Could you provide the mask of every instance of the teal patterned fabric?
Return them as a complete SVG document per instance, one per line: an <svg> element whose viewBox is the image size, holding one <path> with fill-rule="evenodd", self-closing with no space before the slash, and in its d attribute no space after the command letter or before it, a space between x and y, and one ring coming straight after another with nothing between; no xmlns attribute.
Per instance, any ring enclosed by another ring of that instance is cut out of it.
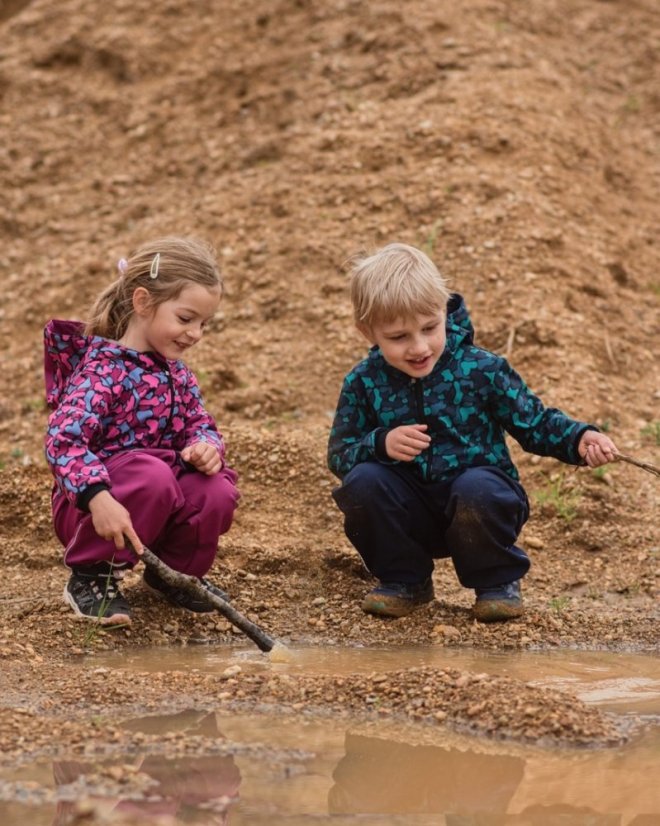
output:
<svg viewBox="0 0 660 826"><path fill-rule="evenodd" d="M432 373L423 379L414 379L387 364L378 347L373 347L366 358L352 369L344 380L329 439L328 464L331 471L341 479L358 463L372 461L409 466L422 480L433 482L449 480L468 467L496 466L515 479L519 478L505 440L505 432L515 438L526 451L572 464L581 464L576 447L583 432L594 427L570 418L558 409L546 408L504 358L474 345L472 326L461 296L453 295L448 305L446 347ZM397 426L425 422L432 440L430 447L410 463L400 463L386 458L382 443L386 431Z"/></svg>

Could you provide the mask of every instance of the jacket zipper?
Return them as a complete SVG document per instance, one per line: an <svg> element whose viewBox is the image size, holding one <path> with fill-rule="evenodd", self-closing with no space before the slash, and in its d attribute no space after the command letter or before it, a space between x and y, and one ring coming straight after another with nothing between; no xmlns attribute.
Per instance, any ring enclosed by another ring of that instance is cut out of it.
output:
<svg viewBox="0 0 660 826"><path fill-rule="evenodd" d="M418 423L429 425L424 412L423 386L421 380L413 378L411 381L413 394L413 398L415 413L415 418ZM423 478L428 482L430 475L430 458L423 464ZM429 450L433 449L431 444Z"/></svg>
<svg viewBox="0 0 660 826"><path fill-rule="evenodd" d="M160 434L159 447L163 439L169 430L172 422L174 411L174 386L172 377L168 367L164 367L164 371L167 378L170 398L169 413L167 421Z"/></svg>

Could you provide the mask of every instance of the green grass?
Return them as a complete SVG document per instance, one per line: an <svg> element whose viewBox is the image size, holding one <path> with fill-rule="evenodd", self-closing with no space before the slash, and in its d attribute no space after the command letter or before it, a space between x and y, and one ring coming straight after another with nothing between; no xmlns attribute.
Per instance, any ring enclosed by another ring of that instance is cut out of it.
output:
<svg viewBox="0 0 660 826"><path fill-rule="evenodd" d="M438 233L442 225L442 220L440 219L435 221L421 245L422 251L431 258L433 258L435 251L435 247Z"/></svg>
<svg viewBox="0 0 660 826"><path fill-rule="evenodd" d="M570 598L567 596L562 596L554 598L550 601L550 607L553 612L558 615L562 614L570 602Z"/></svg>
<svg viewBox="0 0 660 826"><path fill-rule="evenodd" d="M655 421L641 429L640 433L645 441L649 441L656 445L660 445L660 421Z"/></svg>
<svg viewBox="0 0 660 826"><path fill-rule="evenodd" d="M98 618L94 621L90 621L85 628L82 640L82 647L90 647L96 640L101 633L105 633L110 630L114 631L129 626L118 624L109 626L101 624L101 620L105 615L110 601L108 597L108 593L110 586L110 576L106 580L106 588L102 599ZM112 566L114 563L114 555L110 562Z"/></svg>
<svg viewBox="0 0 660 826"><path fill-rule="evenodd" d="M537 503L550 506L558 516L569 524L577 516L578 510L578 506L581 496L580 492L568 486L564 475L557 475L556 477L549 480L547 485L542 489L534 493L533 496Z"/></svg>

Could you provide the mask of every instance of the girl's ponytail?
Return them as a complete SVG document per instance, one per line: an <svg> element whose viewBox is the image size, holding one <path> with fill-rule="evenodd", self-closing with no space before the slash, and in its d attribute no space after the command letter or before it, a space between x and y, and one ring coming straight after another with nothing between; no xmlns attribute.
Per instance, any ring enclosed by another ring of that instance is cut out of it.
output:
<svg viewBox="0 0 660 826"><path fill-rule="evenodd" d="M128 320L132 312L132 295L126 288L126 284L123 278L119 278L102 291L92 306L84 331L86 335L91 336L95 335L114 340L118 340L124 334Z"/></svg>

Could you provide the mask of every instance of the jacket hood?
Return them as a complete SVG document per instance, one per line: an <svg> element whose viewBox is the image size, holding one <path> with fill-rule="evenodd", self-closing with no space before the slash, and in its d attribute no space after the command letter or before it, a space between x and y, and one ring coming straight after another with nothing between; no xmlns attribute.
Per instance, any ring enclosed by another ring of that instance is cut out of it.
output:
<svg viewBox="0 0 660 826"><path fill-rule="evenodd" d="M46 389L46 402L51 409L57 408L62 394L66 388L70 378L89 350L103 346L107 353L149 368L155 365L166 365L168 361L156 353L136 351L99 336L87 336L83 334L84 324L79 321L53 319L44 328L44 374Z"/></svg>
<svg viewBox="0 0 660 826"><path fill-rule="evenodd" d="M451 334L457 336L459 340L467 344L472 344L474 339L474 329L463 297L457 293L453 293L450 298L447 304L447 318L446 327L448 339Z"/></svg>
<svg viewBox="0 0 660 826"><path fill-rule="evenodd" d="M60 320L55 319L50 321L44 329L44 373L46 389L46 401L49 407L53 409L57 407L60 396L67 383L69 378L82 359L89 345L90 339L83 334L83 323L78 321Z"/></svg>

